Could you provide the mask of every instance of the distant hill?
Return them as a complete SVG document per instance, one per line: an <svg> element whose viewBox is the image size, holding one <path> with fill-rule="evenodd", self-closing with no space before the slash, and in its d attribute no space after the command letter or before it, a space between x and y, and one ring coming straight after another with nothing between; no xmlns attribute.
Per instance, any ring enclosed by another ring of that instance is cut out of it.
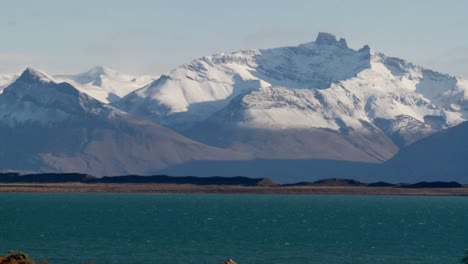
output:
<svg viewBox="0 0 468 264"><path fill-rule="evenodd" d="M368 184L355 180L351 179L331 178L327 178L329 179L324 179L312 182L300 182L292 184L286 184L289 186L334 186L349 187L364 186L368 186Z"/></svg>
<svg viewBox="0 0 468 264"><path fill-rule="evenodd" d="M401 149L399 153L391 159L383 164L379 170L381 178L389 179L393 182L399 182L438 181L442 180L449 181L468 182L468 121L459 125L439 132L412 144L405 148Z"/></svg>

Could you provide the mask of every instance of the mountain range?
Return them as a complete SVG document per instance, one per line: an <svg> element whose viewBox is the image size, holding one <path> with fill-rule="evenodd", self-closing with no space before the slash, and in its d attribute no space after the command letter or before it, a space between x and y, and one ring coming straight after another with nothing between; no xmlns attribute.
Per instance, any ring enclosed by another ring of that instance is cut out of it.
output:
<svg viewBox="0 0 468 264"><path fill-rule="evenodd" d="M131 92L151 83L153 81L159 77L157 76L137 76L125 74L110 68L103 66L97 66L83 73L74 74L49 76L49 78L54 80L56 82L67 82L72 85L77 89L106 104L119 100L123 97ZM4 74L0 76L0 93L10 84L20 76L20 74Z"/></svg>
<svg viewBox="0 0 468 264"><path fill-rule="evenodd" d="M192 160L235 158L240 158L244 155L204 145L193 141L157 124L137 119L82 92L66 82L58 83L42 73L28 67L15 82L7 87L0 96L0 167L10 170L27 171L76 171L95 172L99 175L118 175L124 173L150 174L168 166Z"/></svg>
<svg viewBox="0 0 468 264"><path fill-rule="evenodd" d="M387 56L372 49L366 45L357 50L348 47L347 42L327 33L319 33L315 41L297 46L258 50L247 50L202 57L158 77L126 75L105 67L96 67L83 74L50 76L29 68L20 75L0 75L0 140L3 147L0 154L0 169L48 172L77 172L101 175L170 173L174 175L231 176L270 177L281 182L317 179L327 177L350 177L389 181L452 180L467 180L468 167L458 165L466 156L463 152L468 106L468 81L421 67L401 59Z"/></svg>

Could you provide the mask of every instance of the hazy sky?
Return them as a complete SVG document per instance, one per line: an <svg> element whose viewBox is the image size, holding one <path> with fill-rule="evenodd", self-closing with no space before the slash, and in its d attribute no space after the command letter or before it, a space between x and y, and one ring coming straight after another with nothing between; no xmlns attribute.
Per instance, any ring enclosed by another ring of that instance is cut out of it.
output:
<svg viewBox="0 0 468 264"><path fill-rule="evenodd" d="M438 1L424 0L355 0L351 1L337 0L314 1L310 0L285 1L267 0L242 0L232 1L214 0L182 1L134 0L130 1L106 0L0 0L0 73L21 71L28 64L53 74L80 72L97 65L105 65L125 72L139 74L160 74L198 57L225 51L234 51L247 48L271 48L313 41L319 31L329 32L347 39L350 46L356 49L366 44L390 56L397 56L436 70L468 78L468 0L442 0Z"/></svg>

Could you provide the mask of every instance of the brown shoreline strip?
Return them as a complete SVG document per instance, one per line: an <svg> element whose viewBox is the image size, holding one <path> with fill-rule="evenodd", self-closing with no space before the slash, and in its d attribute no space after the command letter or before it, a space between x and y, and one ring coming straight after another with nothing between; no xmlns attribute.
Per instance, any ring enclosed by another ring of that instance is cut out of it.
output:
<svg viewBox="0 0 468 264"><path fill-rule="evenodd" d="M409 195L432 196L468 196L468 187L454 188L411 188L389 187L349 186L254 186L228 185L203 185L181 184L157 184L151 183L147 184L137 183L95 183L91 184L87 183L0 183L0 192L4 193L11 192L46 193L162 193L184 193L188 194L192 193L217 194L298 194L321 195Z"/></svg>

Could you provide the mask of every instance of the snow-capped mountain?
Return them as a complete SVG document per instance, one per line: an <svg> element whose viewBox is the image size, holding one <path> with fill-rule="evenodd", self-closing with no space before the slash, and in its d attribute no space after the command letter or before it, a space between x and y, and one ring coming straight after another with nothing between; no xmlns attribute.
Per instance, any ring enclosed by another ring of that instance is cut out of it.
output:
<svg viewBox="0 0 468 264"><path fill-rule="evenodd" d="M180 135L171 130L150 122L140 120L101 102L86 94L81 92L70 84L65 82L59 83L47 75L28 67L0 96L0 165L0 169L8 170L58 172L80 172L98 175L119 175L131 173L149 174L166 167L192 160L237 159L246 156L231 151L218 149L195 142Z"/></svg>
<svg viewBox="0 0 468 264"><path fill-rule="evenodd" d="M70 83L78 89L87 94L105 103L117 101L129 93L143 87L156 79L156 77L144 76L136 76L124 74L115 70L102 66L97 66L84 73L73 75L57 75L53 77L58 81L65 81Z"/></svg>
<svg viewBox="0 0 468 264"><path fill-rule="evenodd" d="M351 170L359 176L365 173L351 168L369 166L360 162L380 163L391 159L398 151L402 153L381 167L402 171L417 153L424 153L426 149L421 140L437 132L428 142L444 131L463 131L453 136L457 141L467 125L460 125L463 129L450 129L468 119L468 81L420 67L404 60L387 56L365 46L357 50L349 48L345 40L326 33L320 33L315 41L297 46L260 50L250 50L206 56L179 67L146 85L149 79L125 75L103 67L98 67L84 74L52 77L30 68L18 76L0 77L0 85L8 85L0 95L0 169L64 172L82 172L100 175L167 173L178 175L225 175L272 176L287 183L289 177L305 180L314 172L314 177L341 177ZM442 141L427 150L433 153L444 145ZM443 155L449 156L450 148ZM370 164L372 170L378 165Z"/></svg>
<svg viewBox="0 0 468 264"><path fill-rule="evenodd" d="M110 106L106 106L86 94L80 92L70 84L66 83L57 83L50 77L45 74L28 67L18 79L6 88L0 97L0 124L12 127L25 124L39 124L49 126L89 113L99 115L109 115L112 111Z"/></svg>
<svg viewBox="0 0 468 264"><path fill-rule="evenodd" d="M19 74L1 74L0 77L0 95L3 92L4 88L5 88L13 82L17 77L18 79Z"/></svg>
<svg viewBox="0 0 468 264"><path fill-rule="evenodd" d="M403 146L439 130L459 124L467 118L468 81L429 70L400 59L386 56L365 46L358 50L350 49L344 39L337 40L335 36L327 33L320 33L315 41L297 46L260 50L250 50L206 56L179 67L144 88L134 91L115 104L119 108L142 118L173 128L190 136L203 134L203 126L209 121L211 128L232 127L260 131L277 131L319 129L344 135L349 132L374 135L383 133L397 145ZM204 131L212 135L215 131ZM228 137L225 133L218 136ZM380 156L388 158L388 154ZM388 153L395 151L387 149Z"/></svg>

